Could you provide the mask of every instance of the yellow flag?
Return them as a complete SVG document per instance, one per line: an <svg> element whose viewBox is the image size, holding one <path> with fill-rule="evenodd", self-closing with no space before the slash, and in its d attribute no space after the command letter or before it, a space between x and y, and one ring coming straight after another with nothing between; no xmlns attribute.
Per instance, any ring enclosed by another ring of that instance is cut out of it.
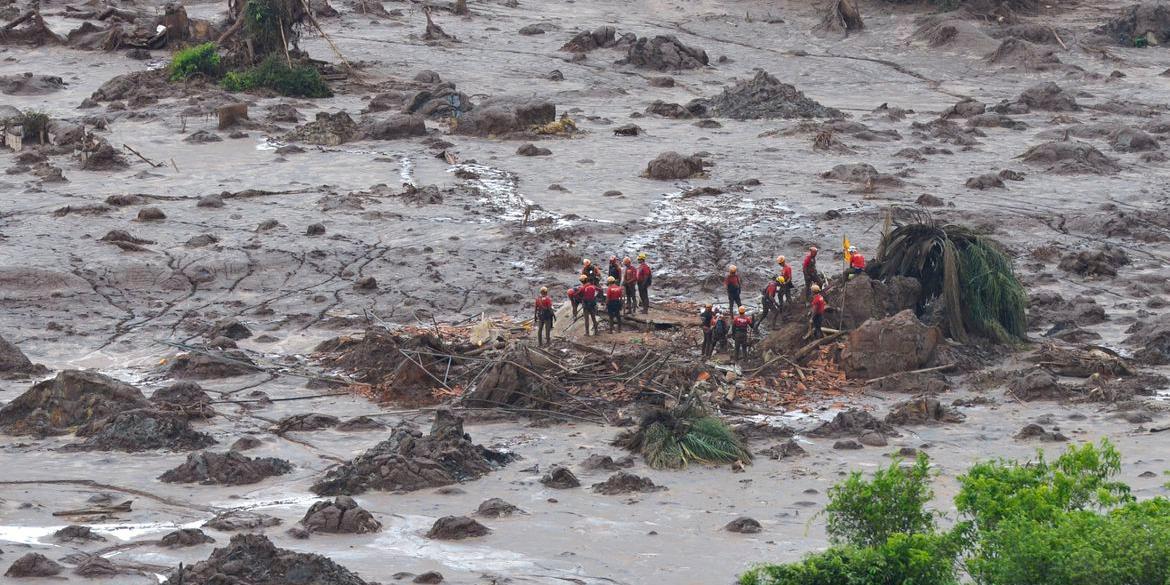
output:
<svg viewBox="0 0 1170 585"><path fill-rule="evenodd" d="M846 264L850 263L851 259L851 255L849 251L850 243L847 236L843 236L843 249L844 259Z"/></svg>

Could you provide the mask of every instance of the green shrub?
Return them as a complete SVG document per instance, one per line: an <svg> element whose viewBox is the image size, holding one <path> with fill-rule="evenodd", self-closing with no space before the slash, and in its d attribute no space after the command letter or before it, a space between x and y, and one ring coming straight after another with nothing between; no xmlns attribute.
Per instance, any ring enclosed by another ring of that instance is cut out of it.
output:
<svg viewBox="0 0 1170 585"><path fill-rule="evenodd" d="M952 585L958 584L954 569L956 547L948 537L922 534L909 535L896 534L880 546L872 547L843 546L807 556L800 562L777 565L764 565L751 569L739 578L739 585Z"/></svg>
<svg viewBox="0 0 1170 585"><path fill-rule="evenodd" d="M179 81L197 74L201 74L208 77L214 78L219 76L221 63L217 44L210 42L183 49L175 53L170 66L170 80Z"/></svg>
<svg viewBox="0 0 1170 585"><path fill-rule="evenodd" d="M702 408L687 403L669 411L655 411L645 415L636 430L624 432L615 439L613 444L643 455L647 464L656 469L671 468L682 468L693 462L709 464L751 461L751 454L731 429L719 419L706 414Z"/></svg>
<svg viewBox="0 0 1170 585"><path fill-rule="evenodd" d="M844 481L830 488L828 493L830 501L825 510L827 517L827 531L833 543L863 546L876 546L886 542L893 534L924 534L934 532L934 513L924 508L934 495L929 484L929 460L925 454L919 454L913 465L903 466L901 460L895 459L887 468L878 470L871 481L863 480L860 472L854 472Z"/></svg>
<svg viewBox="0 0 1170 585"><path fill-rule="evenodd" d="M257 66L247 70L230 72L223 79L222 86L229 91L237 92L263 88L270 89L284 96L312 98L329 97L333 95L325 81L315 67L298 65L291 67L278 56L273 55L267 58Z"/></svg>
<svg viewBox="0 0 1170 585"><path fill-rule="evenodd" d="M20 117L20 123L22 126L22 138L25 140L34 140L40 142L45 139L50 119L48 115L42 112L31 110L26 110Z"/></svg>

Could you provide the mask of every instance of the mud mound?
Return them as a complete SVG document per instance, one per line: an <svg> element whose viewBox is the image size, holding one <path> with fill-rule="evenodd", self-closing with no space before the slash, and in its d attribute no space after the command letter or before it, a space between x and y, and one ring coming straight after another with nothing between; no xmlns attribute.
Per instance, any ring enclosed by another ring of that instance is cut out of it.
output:
<svg viewBox="0 0 1170 585"><path fill-rule="evenodd" d="M1098 28L1095 32L1109 37L1121 45L1127 47L1134 47L1138 39L1152 40L1157 44L1164 44L1170 37L1170 5L1163 2L1146 2L1125 7L1121 10L1119 15Z"/></svg>
<svg viewBox="0 0 1170 585"><path fill-rule="evenodd" d="M435 79L423 81L434 84L430 87L419 91L405 100L405 104L402 108L403 113L415 115L435 120L449 119L474 110L476 107L465 93L458 91L454 83L439 81L436 73ZM375 108L381 107L378 102L385 102L387 98L380 100L376 97L370 104L370 108ZM424 72L416 76L416 80L424 76ZM420 125L420 121L409 124ZM400 124L407 122L403 119Z"/></svg>
<svg viewBox="0 0 1170 585"><path fill-rule="evenodd" d="M216 379L248 375L257 372L254 363L246 353L235 349L230 349L221 352L213 353L193 353L181 354L174 359L167 368L167 372L174 378L185 379Z"/></svg>
<svg viewBox="0 0 1170 585"><path fill-rule="evenodd" d="M186 461L179 466L166 472L159 477L161 481L169 483L193 483L227 485L243 485L257 483L268 477L286 474L292 470L292 465L282 459L272 458L250 458L234 451L224 453L202 452L189 455Z"/></svg>
<svg viewBox="0 0 1170 585"><path fill-rule="evenodd" d="M895 430L888 424L876 418L868 412L854 408L838 413L831 421L823 423L808 433L809 437L826 438L854 437L872 431L893 436L898 436Z"/></svg>
<svg viewBox="0 0 1170 585"><path fill-rule="evenodd" d="M424 118L420 115L397 114L381 117L374 117L368 116L361 119L360 128L365 139L372 140L394 140L411 137L426 136L426 130Z"/></svg>
<svg viewBox="0 0 1170 585"><path fill-rule="evenodd" d="M941 118L947 119L955 117L962 118L967 118L985 113L986 109L986 104L971 98L965 98L942 113Z"/></svg>
<svg viewBox="0 0 1170 585"><path fill-rule="evenodd" d="M253 334L249 328L238 320L230 318L225 318L217 321L206 330L203 335L208 339L225 338L238 341L252 337Z"/></svg>
<svg viewBox="0 0 1170 585"><path fill-rule="evenodd" d="M396 335L382 328L368 328L362 337L345 336L324 341L314 349L314 355L322 365L349 373L355 380L374 386L382 398L404 404L433 404L436 400L432 392L440 386L438 382L448 373L448 360L440 356L459 353L472 347L449 344L437 336L429 334L421 334L413 336Z"/></svg>
<svg viewBox="0 0 1170 585"><path fill-rule="evenodd" d="M496 408L503 407L545 409L556 404L554 390L544 381L532 374L545 369L546 365L538 363L540 356L529 351L526 345L514 344L508 348L504 358L491 365L472 391L465 395L464 404L471 407ZM576 267L576 256L572 265Z"/></svg>
<svg viewBox="0 0 1170 585"><path fill-rule="evenodd" d="M1024 426L1013 438L1020 440L1037 439L1047 442L1060 442L1069 441L1068 437L1056 430L1050 431L1045 430L1041 425L1035 423L1031 423Z"/></svg>
<svg viewBox="0 0 1170 585"><path fill-rule="evenodd" d="M649 162L643 175L649 178L660 180L680 180L690 178L702 174L705 163L699 155L684 156L672 151L662 153Z"/></svg>
<svg viewBox="0 0 1170 585"><path fill-rule="evenodd" d="M1119 129L1114 133L1109 136L1109 141L1112 148L1117 151L1122 152L1140 152L1156 150L1160 147L1157 140L1150 135L1139 129L1127 126Z"/></svg>
<svg viewBox="0 0 1170 585"><path fill-rule="evenodd" d="M73 543L100 542L107 539L93 532L90 527L81 525L69 525L53 533L53 538L59 542Z"/></svg>
<svg viewBox="0 0 1170 585"><path fill-rule="evenodd" d="M617 63L624 65L631 65L638 68L660 71L677 71L700 68L709 65L708 56L704 50L687 46L681 42L673 35L658 35L652 38L644 37L638 39L629 46L626 58Z"/></svg>
<svg viewBox="0 0 1170 585"><path fill-rule="evenodd" d="M749 517L740 517L730 522L723 528L729 532L745 534L754 534L762 531L762 525L756 520Z"/></svg>
<svg viewBox="0 0 1170 585"><path fill-rule="evenodd" d="M535 127L553 122L556 117L556 106L549 101L538 99L497 98L485 101L473 110L460 118L454 130L456 134L472 136L509 138L514 137L524 137L532 134Z"/></svg>
<svg viewBox="0 0 1170 585"><path fill-rule="evenodd" d="M102 419L127 410L149 408L149 403L137 388L92 371L64 370L52 379L40 382L0 409L0 430L8 434L20 435L27 434L43 436L68 432L71 428Z"/></svg>
<svg viewBox="0 0 1170 585"><path fill-rule="evenodd" d="M1021 39L1013 38L1006 38L995 51L988 55L984 60L988 63L1003 66L1014 69L1037 72L1075 68L1063 63L1056 54L1055 49L1047 47L1040 47Z"/></svg>
<svg viewBox="0 0 1170 585"><path fill-rule="evenodd" d="M256 534L234 535L227 547L215 549L207 560L199 562L175 574L166 581L164 585L277 585L301 584L308 585L367 585L364 580L324 556L276 548L267 537Z"/></svg>
<svg viewBox="0 0 1170 585"><path fill-rule="evenodd" d="M48 369L40 365L34 365L18 347L0 336L0 375L6 376L18 374L22 374L39 375L48 373Z"/></svg>
<svg viewBox="0 0 1170 585"><path fill-rule="evenodd" d="M1069 253L1062 258L1058 266L1062 270L1084 276L1106 276L1111 277L1116 276L1120 267L1130 264L1130 259L1124 249L1108 245L1098 250L1083 250Z"/></svg>
<svg viewBox="0 0 1170 585"><path fill-rule="evenodd" d="M426 535L427 538L439 540L459 540L484 536L490 533L490 529L471 518L464 516L446 516L437 520Z"/></svg>
<svg viewBox="0 0 1170 585"><path fill-rule="evenodd" d="M65 84L62 78L54 76L36 75L30 72L12 75L0 75L0 93L11 95L44 95L56 92L64 89Z"/></svg>
<svg viewBox="0 0 1170 585"><path fill-rule="evenodd" d="M976 25L965 20L935 16L921 19L920 23L911 38L923 42L933 48L946 48L962 54L973 55L986 54L995 49L997 43L993 38L985 33Z"/></svg>
<svg viewBox="0 0 1170 585"><path fill-rule="evenodd" d="M137 452L151 450L186 451L201 449L217 443L212 437L191 428L185 416L147 409L122 412L106 419L92 422L78 429L77 436L87 438L84 442L65 446L64 451L110 451Z"/></svg>
<svg viewBox="0 0 1170 585"><path fill-rule="evenodd" d="M1126 331L1130 335L1125 339L1126 344L1137 349L1134 353L1134 359L1141 363L1152 365L1165 365L1170 364L1170 324L1163 319L1153 319L1146 321L1140 321Z"/></svg>
<svg viewBox="0 0 1170 585"><path fill-rule="evenodd" d="M581 486L579 479L568 468L554 464L540 479L540 483L548 487L555 489L571 489Z"/></svg>
<svg viewBox="0 0 1170 585"><path fill-rule="evenodd" d="M348 432L380 430L387 428L386 424L367 416L359 416L340 423L334 428L339 431Z"/></svg>
<svg viewBox="0 0 1170 585"><path fill-rule="evenodd" d="M524 511L514 505L499 498L491 498L481 503L477 508L476 515L491 518L498 518L512 515L518 513L524 513Z"/></svg>
<svg viewBox="0 0 1170 585"><path fill-rule="evenodd" d="M576 34L558 50L566 52L585 53L598 49L625 46L634 44L637 40L636 35L629 33L622 34L619 38L615 27L609 26L602 26L590 31L583 31Z"/></svg>
<svg viewBox="0 0 1170 585"><path fill-rule="evenodd" d="M1075 96L1071 93L1066 91L1054 82L1046 82L1029 88L1022 92L1017 99L1017 103L1025 105L1031 110L1061 112L1080 111L1081 107L1076 101Z"/></svg>
<svg viewBox="0 0 1170 585"><path fill-rule="evenodd" d="M4 575L7 577L18 578L52 577L62 572L63 566L39 553L28 553L13 562Z"/></svg>
<svg viewBox="0 0 1170 585"><path fill-rule="evenodd" d="M786 459L786 458L803 456L807 454L805 450L794 439L790 439L783 443L779 443L759 452L759 454L774 460Z"/></svg>
<svg viewBox="0 0 1170 585"><path fill-rule="evenodd" d="M31 10L19 16L0 29L0 44L9 45L27 45L32 46L57 45L64 44L65 40L48 28L40 13L35 10Z"/></svg>
<svg viewBox="0 0 1170 585"><path fill-rule="evenodd" d="M320 501L313 504L300 522L308 532L361 534L375 532L381 529L381 524L368 511L361 507L351 498L347 496L338 496L332 501Z"/></svg>
<svg viewBox="0 0 1170 585"><path fill-rule="evenodd" d="M314 121L299 126L283 136L281 140L328 146L334 146L360 139L362 134L356 122L345 111L335 113L318 112Z"/></svg>
<svg viewBox="0 0 1170 585"><path fill-rule="evenodd" d="M292 415L280 421L275 428L274 432L279 435L291 431L315 431L337 426L341 420L334 416L318 413L308 413L306 414Z"/></svg>
<svg viewBox="0 0 1170 585"><path fill-rule="evenodd" d="M177 548L195 546L207 543L214 543L215 539L205 534L202 530L194 528L186 528L177 530L167 534L160 540L160 546L171 548Z"/></svg>
<svg viewBox="0 0 1170 585"><path fill-rule="evenodd" d="M625 456L615 460L610 456L606 455L592 454L580 464L581 468L588 471L596 471L600 470L609 471L618 471L624 468L628 468L634 466L634 459L630 456Z"/></svg>
<svg viewBox="0 0 1170 585"><path fill-rule="evenodd" d="M150 401L158 410L175 413L191 418L211 418L216 414L211 405L211 399L199 384L192 382L178 382L158 390L151 396Z"/></svg>
<svg viewBox="0 0 1170 585"><path fill-rule="evenodd" d="M428 435L404 426L394 429L390 437L354 459L330 471L323 480L311 486L313 492L322 495L348 495L361 493L371 489L389 491L414 491L420 489L438 487L476 479L513 460L512 454L494 451L473 443L463 430L463 420L446 409L437 411L431 431Z"/></svg>
<svg viewBox="0 0 1170 585"><path fill-rule="evenodd" d="M938 346L942 341L942 335L938 328L925 325L909 310L905 310L891 317L868 321L849 333L847 346L841 357L841 365L847 377L855 379L875 378L895 373L923 368L934 360Z"/></svg>
<svg viewBox="0 0 1170 585"><path fill-rule="evenodd" d="M618 495L632 493L649 493L667 490L665 486L656 485L649 478L622 471L613 475L604 482L593 484L592 489L595 493L606 495Z"/></svg>
<svg viewBox="0 0 1170 585"><path fill-rule="evenodd" d="M202 525L205 527L225 532L250 531L256 531L260 529L279 525L283 522L275 517L259 513L239 509L223 512Z"/></svg>
<svg viewBox="0 0 1170 585"><path fill-rule="evenodd" d="M137 71L113 77L101 85L86 101L100 102L124 101L130 104L155 103L159 99L182 96L184 89L184 85L169 83L166 78L166 68L149 71Z"/></svg>
<svg viewBox="0 0 1170 585"><path fill-rule="evenodd" d="M73 571L77 575L88 578L108 578L116 576L125 572L108 559L97 556L90 556L81 561Z"/></svg>
<svg viewBox="0 0 1170 585"><path fill-rule="evenodd" d="M896 276L883 281L869 278L868 274L860 274L849 280L844 287L843 294L830 292L825 299L833 306L841 307L842 326L846 329L855 329L867 320L884 318L915 307L921 294L921 285L917 279L910 277ZM844 306L840 305L843 296Z"/></svg>
<svg viewBox="0 0 1170 585"><path fill-rule="evenodd" d="M1008 385L1009 394L1020 400L1027 402L1037 400L1063 400L1073 395L1074 390L1060 383L1052 373L1042 368L1035 368L1027 371L1017 372Z"/></svg>
<svg viewBox="0 0 1170 585"><path fill-rule="evenodd" d="M943 405L938 399L927 397L920 397L895 404L885 418L885 423L899 425L918 425L940 423L959 423L965 421L965 416L953 407Z"/></svg>
<svg viewBox="0 0 1170 585"><path fill-rule="evenodd" d="M1105 155L1088 143L1076 141L1049 142L1034 146L1018 157L1030 164L1044 166L1047 171L1057 174L1090 174L1105 175L1120 172L1121 167L1116 160Z"/></svg>
<svg viewBox="0 0 1170 585"><path fill-rule="evenodd" d="M757 72L752 79L738 82L713 99L711 109L714 116L743 120L747 119L840 118L846 117L840 110L827 107L807 97L793 86L781 82L763 70Z"/></svg>

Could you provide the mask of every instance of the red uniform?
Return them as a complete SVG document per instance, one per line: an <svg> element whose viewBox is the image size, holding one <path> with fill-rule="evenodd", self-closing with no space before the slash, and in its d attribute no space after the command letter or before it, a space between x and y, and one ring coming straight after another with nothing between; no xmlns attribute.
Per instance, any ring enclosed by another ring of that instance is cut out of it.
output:
<svg viewBox="0 0 1170 585"><path fill-rule="evenodd" d="M819 294L814 295L811 301L811 307L814 315L823 315L826 311L827 305L822 295L818 293Z"/></svg>
<svg viewBox="0 0 1170 585"><path fill-rule="evenodd" d="M767 286L765 290L765 295L770 298L774 298L777 292L778 284L777 282L773 280Z"/></svg>
<svg viewBox="0 0 1170 585"><path fill-rule="evenodd" d="M650 280L651 276L651 268L647 263L643 262L638 266L637 279L638 282L645 285Z"/></svg>
<svg viewBox="0 0 1170 585"><path fill-rule="evenodd" d="M620 301L622 298L624 292L621 286L614 284L608 286L606 290L606 297L607 301Z"/></svg>
<svg viewBox="0 0 1170 585"><path fill-rule="evenodd" d="M737 332L746 332L752 323L752 317L745 315L738 315L733 320L733 329Z"/></svg>
<svg viewBox="0 0 1170 585"><path fill-rule="evenodd" d="M851 253L850 262L850 266L857 270L864 271L866 265L864 257L859 253Z"/></svg>
<svg viewBox="0 0 1170 585"><path fill-rule="evenodd" d="M551 297L545 296L541 296L536 298L535 303L535 308L538 312L544 310L551 310L553 306L553 302Z"/></svg>
<svg viewBox="0 0 1170 585"><path fill-rule="evenodd" d="M811 253L805 255L802 265L802 269L807 272L811 264L815 264L815 257Z"/></svg>
<svg viewBox="0 0 1170 585"><path fill-rule="evenodd" d="M792 279L792 269L790 265L786 264L782 267L781 275L785 280L786 283L790 283Z"/></svg>
<svg viewBox="0 0 1170 585"><path fill-rule="evenodd" d="M638 269L631 265L626 267L623 278L623 282L627 285L632 285L639 281L639 273Z"/></svg>
<svg viewBox="0 0 1170 585"><path fill-rule="evenodd" d="M598 288L591 283L587 283L582 289L580 294L583 301L595 301L597 297L598 292Z"/></svg>
<svg viewBox="0 0 1170 585"><path fill-rule="evenodd" d="M730 273L725 279L725 286L732 287L740 287L741 283L738 273Z"/></svg>
<svg viewBox="0 0 1170 585"><path fill-rule="evenodd" d="M577 301L580 295L581 287L573 287L567 290L567 294L568 298L572 301Z"/></svg>

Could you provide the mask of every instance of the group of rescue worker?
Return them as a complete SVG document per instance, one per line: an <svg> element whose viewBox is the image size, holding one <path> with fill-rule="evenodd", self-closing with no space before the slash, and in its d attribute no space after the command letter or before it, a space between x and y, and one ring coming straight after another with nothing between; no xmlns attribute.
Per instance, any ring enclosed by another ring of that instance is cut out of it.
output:
<svg viewBox="0 0 1170 585"><path fill-rule="evenodd" d="M652 285L652 272L645 253L639 253L636 266L629 256L619 261L617 256L610 256L607 276L603 287L601 269L588 258L583 261L577 284L567 291L574 320L581 314L584 320L586 336L600 334L597 316L598 303L604 301L609 332L621 331L624 315L632 315L640 308L643 314L649 311L649 290ZM785 256L777 256L778 272L762 290L762 312L757 319L749 314L741 299L743 281L736 265L729 266L724 282L728 300L728 316L709 302L700 314L700 324L703 330L702 359L710 358L718 345L721 351L726 351L729 337L734 344L732 358L737 361L746 356L750 343L749 336L771 315L770 326L774 327L784 307L793 302L793 271ZM801 266L804 283L804 297L809 304L811 334L815 339L823 336L822 327L828 306L821 292L827 281L817 267L818 248L814 246L808 249ZM537 325L539 345L550 343L555 314L552 299L544 286L535 301L534 321ZM865 271L865 259L855 246L845 244L846 278Z"/></svg>

